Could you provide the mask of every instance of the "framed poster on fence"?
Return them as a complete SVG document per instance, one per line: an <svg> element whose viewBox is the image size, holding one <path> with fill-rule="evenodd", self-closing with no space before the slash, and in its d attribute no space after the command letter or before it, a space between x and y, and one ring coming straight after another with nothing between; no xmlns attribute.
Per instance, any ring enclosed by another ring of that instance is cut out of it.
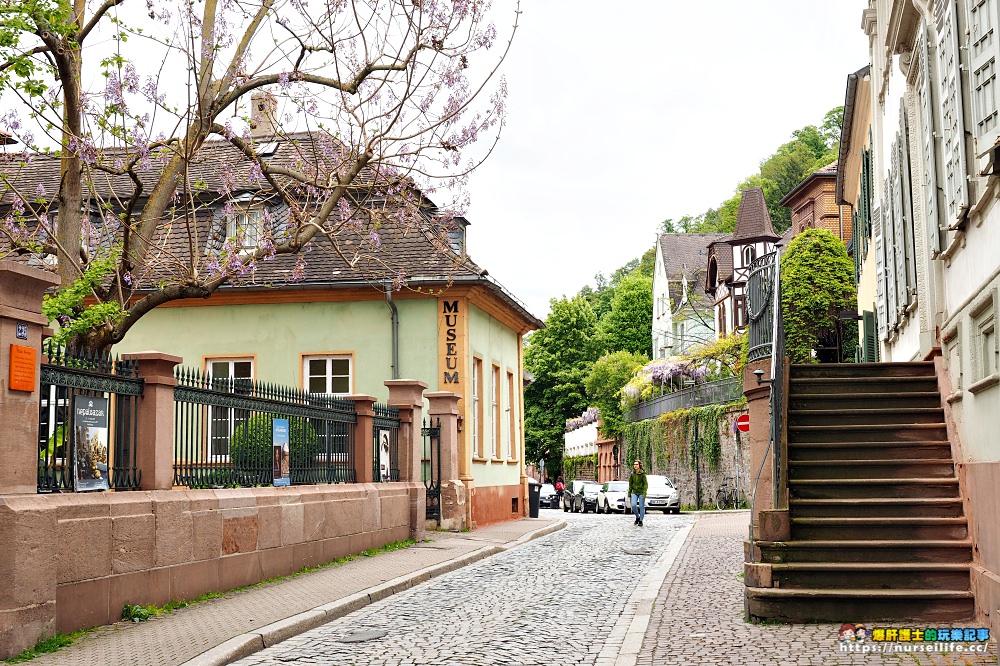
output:
<svg viewBox="0 0 1000 666"><path fill-rule="evenodd" d="M74 489L79 492L109 489L108 452L108 399L99 397L76 395L73 399L73 411L72 422L75 439L74 474Z"/></svg>
<svg viewBox="0 0 1000 666"><path fill-rule="evenodd" d="M379 450L378 448L379 462L380 480L384 482L390 480L390 430L379 430Z"/></svg>
<svg viewBox="0 0 1000 666"><path fill-rule="evenodd" d="M290 450L289 423L288 419L279 419L275 418L272 422L272 437L274 461L273 466L273 486L290 486Z"/></svg>

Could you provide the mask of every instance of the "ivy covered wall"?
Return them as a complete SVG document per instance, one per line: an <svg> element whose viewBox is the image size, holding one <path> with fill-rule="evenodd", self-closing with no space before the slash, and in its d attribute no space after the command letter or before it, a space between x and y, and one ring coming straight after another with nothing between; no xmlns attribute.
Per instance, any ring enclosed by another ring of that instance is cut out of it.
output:
<svg viewBox="0 0 1000 666"><path fill-rule="evenodd" d="M713 405L677 410L655 418L626 424L623 434L626 450L623 468L629 468L633 460L641 458L648 473L666 475L673 481L680 493L682 507L692 507L696 505L695 491L697 479L700 475L702 508L714 507L716 491L725 478L737 479L741 497L748 499L752 480L749 464L749 443L744 433L734 433L733 423L738 416L747 412L746 404L741 402L727 405Z"/></svg>

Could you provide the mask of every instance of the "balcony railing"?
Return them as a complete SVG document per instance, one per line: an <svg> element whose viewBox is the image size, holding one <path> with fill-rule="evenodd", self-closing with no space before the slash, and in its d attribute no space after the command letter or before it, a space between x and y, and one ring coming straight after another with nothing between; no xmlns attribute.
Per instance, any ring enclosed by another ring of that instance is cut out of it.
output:
<svg viewBox="0 0 1000 666"><path fill-rule="evenodd" d="M629 412L628 421L632 422L646 420L679 409L738 401L743 396L743 381L741 377L731 377L723 380L701 384L678 391L666 394L640 404Z"/></svg>

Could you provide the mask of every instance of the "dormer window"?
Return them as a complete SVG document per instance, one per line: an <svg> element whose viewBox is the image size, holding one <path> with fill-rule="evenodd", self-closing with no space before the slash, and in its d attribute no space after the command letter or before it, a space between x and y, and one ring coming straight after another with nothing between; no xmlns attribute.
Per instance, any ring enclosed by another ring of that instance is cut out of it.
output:
<svg viewBox="0 0 1000 666"><path fill-rule="evenodd" d="M241 252L251 252L257 249L263 234L263 225L264 221L263 208L258 206L245 209L238 209L227 219L227 238L234 239L234 246L238 247Z"/></svg>
<svg viewBox="0 0 1000 666"><path fill-rule="evenodd" d="M448 232L449 243L452 251L462 256L466 250L466 233L467 221L461 217L456 217Z"/></svg>
<svg viewBox="0 0 1000 666"><path fill-rule="evenodd" d="M754 245L746 245L743 250L743 256L744 266L749 266L756 257L756 251Z"/></svg>

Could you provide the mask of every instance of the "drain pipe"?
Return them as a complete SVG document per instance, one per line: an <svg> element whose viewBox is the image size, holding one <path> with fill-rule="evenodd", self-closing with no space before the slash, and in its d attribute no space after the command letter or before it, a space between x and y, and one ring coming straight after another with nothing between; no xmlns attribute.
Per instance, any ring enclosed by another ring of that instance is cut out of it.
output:
<svg viewBox="0 0 1000 666"><path fill-rule="evenodd" d="M392 354L392 379L399 379L399 342L398 335L399 323L398 310L392 298L392 288L390 284L386 284L385 290L386 296L386 302L391 312Z"/></svg>

